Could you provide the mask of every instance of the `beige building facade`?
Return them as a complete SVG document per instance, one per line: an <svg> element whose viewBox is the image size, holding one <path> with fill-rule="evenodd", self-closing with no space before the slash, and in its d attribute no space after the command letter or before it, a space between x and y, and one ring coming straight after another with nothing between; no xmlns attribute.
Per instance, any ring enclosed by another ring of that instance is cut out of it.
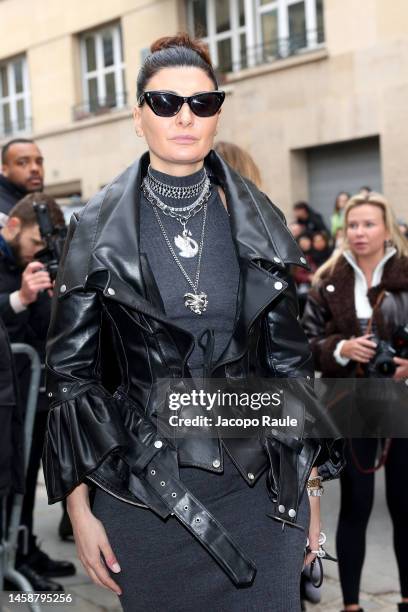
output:
<svg viewBox="0 0 408 612"><path fill-rule="evenodd" d="M230 140L248 149L260 167L265 191L288 214L294 200L308 200L328 217L338 190L354 191L364 184L383 191L393 204L398 216L407 216L408 177L405 159L408 148L408 3L404 0L137 0L72 0L66 4L53 0L0 0L0 145L17 136L34 137L45 156L47 190L65 199L77 193L84 202L146 150L145 143L135 135L131 114L135 99L137 72L152 40L185 28L203 35L222 76L222 86L227 92L218 135L219 140Z"/></svg>

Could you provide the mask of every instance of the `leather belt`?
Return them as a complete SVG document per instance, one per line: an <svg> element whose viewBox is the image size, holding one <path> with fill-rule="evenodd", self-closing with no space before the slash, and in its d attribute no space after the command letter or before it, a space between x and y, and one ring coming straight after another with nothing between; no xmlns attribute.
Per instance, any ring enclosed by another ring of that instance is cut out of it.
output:
<svg viewBox="0 0 408 612"><path fill-rule="evenodd" d="M127 400L134 408L137 415L133 422L133 426L128 432L129 444L122 457L128 464L132 474L129 480L129 489L137 496L135 479L142 483L155 499L155 510L164 518L173 514L182 524L203 546L214 558L237 586L249 586L253 581L256 574L256 565L247 558L228 532L194 495L186 488L180 479L177 454L177 450L168 445L167 441L158 439L156 427L147 416L142 414L133 401L117 391L116 397ZM137 432L142 438L138 437Z"/></svg>
<svg viewBox="0 0 408 612"><path fill-rule="evenodd" d="M226 573L237 586L247 586L251 585L256 574L256 566L243 552L227 531L194 495L184 485L178 476L168 471L168 463L173 464L169 456L171 452L168 447L156 455L141 472L131 466L132 471L148 488L152 489L168 508L170 514L175 516L181 523L203 546L214 558Z"/></svg>

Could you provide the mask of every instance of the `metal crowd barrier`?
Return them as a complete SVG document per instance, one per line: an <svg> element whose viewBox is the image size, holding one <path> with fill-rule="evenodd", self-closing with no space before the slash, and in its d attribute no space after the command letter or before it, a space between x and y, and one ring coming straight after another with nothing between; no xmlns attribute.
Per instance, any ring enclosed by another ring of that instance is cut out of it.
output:
<svg viewBox="0 0 408 612"><path fill-rule="evenodd" d="M20 522L23 500L23 494L14 494L9 522L7 519L7 495L2 498L3 538L0 542L0 587L2 591L5 578L14 584L20 587L23 592L27 593L34 592L30 582L14 568L16 555L18 535L20 530L25 528L20 527ZM13 355L24 354L30 359L31 369L30 386L24 420L24 467L26 475L30 454L34 422L36 413L37 401L40 386L41 362L38 354L30 345L19 343L13 343L11 347ZM37 602L27 604L32 612L41 612L41 608Z"/></svg>

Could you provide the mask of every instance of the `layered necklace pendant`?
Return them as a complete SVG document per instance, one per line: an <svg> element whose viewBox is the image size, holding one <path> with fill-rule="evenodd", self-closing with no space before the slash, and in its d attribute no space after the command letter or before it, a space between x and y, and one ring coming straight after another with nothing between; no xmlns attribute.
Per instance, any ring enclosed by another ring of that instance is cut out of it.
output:
<svg viewBox="0 0 408 612"><path fill-rule="evenodd" d="M208 296L205 292L198 289L201 267L207 212L207 204L211 193L210 182L204 170L203 179L195 185L186 187L180 187L168 186L154 178L150 173L143 179L142 189L147 199L151 204L163 237L177 266L192 290L185 293L183 297L185 307L195 314L201 315L206 311L208 304ZM166 215L177 219L183 227L183 231L172 238L177 249L179 253L175 252L173 245L167 233L159 214L159 210ZM203 209L203 217L200 240L199 242L192 238L192 232L186 228L187 221ZM180 199L198 195L194 202L182 207L174 207L167 204L160 199L159 195L170 196ZM191 278L181 263L179 257L190 259L197 256L197 265L195 275Z"/></svg>
<svg viewBox="0 0 408 612"><path fill-rule="evenodd" d="M184 294L184 303L186 307L190 309L194 313L200 315L205 312L208 304L208 299L207 294L203 292L197 293L188 292Z"/></svg>
<svg viewBox="0 0 408 612"><path fill-rule="evenodd" d="M179 251L178 255L184 258L190 258L194 257L198 254L199 248L197 241L192 238L192 233L186 228L184 223L184 228L182 234L179 234L174 237L174 242Z"/></svg>

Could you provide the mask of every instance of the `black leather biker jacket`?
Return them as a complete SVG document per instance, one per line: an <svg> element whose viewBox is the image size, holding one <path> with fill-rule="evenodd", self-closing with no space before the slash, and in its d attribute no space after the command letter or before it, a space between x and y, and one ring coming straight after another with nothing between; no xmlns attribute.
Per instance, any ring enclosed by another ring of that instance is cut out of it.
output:
<svg viewBox="0 0 408 612"><path fill-rule="evenodd" d="M174 515L207 549L236 584L249 584L255 575L256 567L235 544L228 532L184 486L179 477L179 466L198 466L212 472L223 472L223 452L228 452L248 486L252 486L265 469L269 469L272 517L295 527L299 500L312 467L316 464L324 479L336 477L342 466L342 457L334 438L321 440L303 438L304 418L299 418L299 428L290 435L280 432L269 433L262 439L220 439L216 437L170 440L159 436L154 422L155 404L155 383L162 378L189 377L187 361L194 340L189 333L174 325L166 315L148 262L139 252L138 219L141 181L147 170L150 156L146 153L92 199L78 218L73 216L56 284L47 349L47 391L51 404L43 458L49 504L61 500L83 481L95 484L128 503L148 508L164 518ZM230 342L216 362L207 364L207 376L218 379L241 380L247 376L313 379L313 361L307 340L299 323L295 288L288 271L289 265L307 266L302 254L287 228L283 215L254 185L235 172L212 150L205 160L209 176L224 189L241 273L235 326ZM301 393L292 395L291 406L303 417L305 401Z"/></svg>

